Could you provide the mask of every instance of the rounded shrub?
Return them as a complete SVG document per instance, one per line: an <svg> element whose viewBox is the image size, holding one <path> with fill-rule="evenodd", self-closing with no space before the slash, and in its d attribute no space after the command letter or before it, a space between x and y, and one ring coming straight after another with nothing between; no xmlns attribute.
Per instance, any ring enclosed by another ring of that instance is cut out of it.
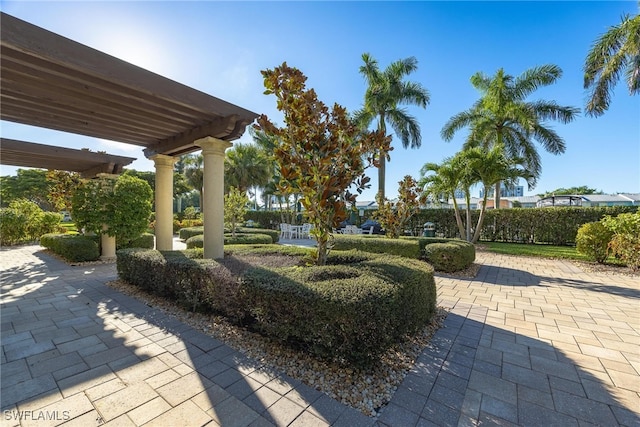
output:
<svg viewBox="0 0 640 427"><path fill-rule="evenodd" d="M600 263L604 263L608 256L608 246L614 234L610 229L600 222L590 222L579 227L576 238L576 251L585 255L592 261Z"/></svg>
<svg viewBox="0 0 640 427"><path fill-rule="evenodd" d="M204 244L204 236L201 234L197 235L194 235L186 239L186 245L187 249L202 248L203 248Z"/></svg>
<svg viewBox="0 0 640 427"><path fill-rule="evenodd" d="M453 272L463 270L472 265L475 260L475 248L473 244L461 240L451 239L432 243L427 240L423 251L424 259L433 266L436 271ZM427 239L419 239L422 241Z"/></svg>
<svg viewBox="0 0 640 427"><path fill-rule="evenodd" d="M188 227L180 229L178 233L180 239L185 241L194 236L201 235L202 235L204 231L204 227L202 226L196 226L192 227Z"/></svg>

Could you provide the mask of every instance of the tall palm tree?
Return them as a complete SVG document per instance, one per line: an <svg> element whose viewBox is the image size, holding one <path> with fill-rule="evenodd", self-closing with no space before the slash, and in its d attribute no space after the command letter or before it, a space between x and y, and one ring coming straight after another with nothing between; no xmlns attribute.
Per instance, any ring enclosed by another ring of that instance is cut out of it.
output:
<svg viewBox="0 0 640 427"><path fill-rule="evenodd" d="M365 64L360 67L360 72L364 77L368 86L365 93L363 108L354 113L354 121L364 128L368 128L373 121L377 119L377 129L387 134L387 122L401 140L404 148L419 148L421 144L420 128L416 118L409 114L401 105L415 105L425 109L430 100L429 92L419 83L405 81L404 78L417 69L417 61L415 57L411 57L393 62L383 72L379 69L378 62L367 53L363 53L362 58ZM388 151L380 148L377 153L374 153L378 167L378 192L384 201L385 193L385 183L386 163L390 158Z"/></svg>
<svg viewBox="0 0 640 427"><path fill-rule="evenodd" d="M634 95L640 93L640 15L631 17L627 14L622 17L621 23L612 27L598 38L591 48L585 60L584 71L584 88L588 90L589 95L586 107L586 114L592 116L601 116L608 108L611 100L613 89L623 72L630 94Z"/></svg>
<svg viewBox="0 0 640 427"><path fill-rule="evenodd" d="M449 142L457 131L468 126L471 130L463 148L478 146L489 148L495 146L502 147L507 157L514 159L519 158L524 159L524 165L532 177L533 186L541 172L540 156L534 143L538 142L547 151L553 154L560 154L565 152L565 142L547 123L548 119L568 123L575 119L579 112L579 108L558 105L555 101L526 101L527 97L540 87L553 84L561 77L562 71L557 65L544 65L526 70L523 74L515 78L500 69L492 77L479 72L471 76L471 83L481 94L480 99L469 109L452 116L442 129L441 137ZM495 183L495 209L500 207L500 183Z"/></svg>
<svg viewBox="0 0 640 427"><path fill-rule="evenodd" d="M238 143L226 152L225 163L225 184L228 188L233 187L237 188L240 192L247 192L250 188L254 188L254 205L257 209L257 188L264 187L272 176L269 161L264 151L254 144L244 144Z"/></svg>

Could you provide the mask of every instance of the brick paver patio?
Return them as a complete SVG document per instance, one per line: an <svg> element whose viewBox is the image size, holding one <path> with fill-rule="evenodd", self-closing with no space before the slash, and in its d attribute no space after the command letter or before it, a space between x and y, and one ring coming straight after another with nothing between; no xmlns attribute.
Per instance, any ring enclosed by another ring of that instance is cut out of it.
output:
<svg viewBox="0 0 640 427"><path fill-rule="evenodd" d="M158 426L326 426L533 425L537 426L640 425L640 284L637 278L587 273L567 262L478 254L482 267L476 279L437 278L440 304L451 309L448 318L376 421L285 375L270 370L230 348L223 343L103 284L116 278L115 264L71 267L43 253L37 245L0 249L2 281L1 425Z"/></svg>

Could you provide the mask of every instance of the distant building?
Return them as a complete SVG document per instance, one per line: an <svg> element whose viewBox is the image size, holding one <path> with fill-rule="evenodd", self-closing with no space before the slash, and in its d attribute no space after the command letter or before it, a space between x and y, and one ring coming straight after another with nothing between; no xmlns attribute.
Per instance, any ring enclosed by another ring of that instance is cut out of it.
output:
<svg viewBox="0 0 640 427"><path fill-rule="evenodd" d="M500 193L501 197L524 197L524 186L513 186L507 187L503 184L501 187ZM495 191L493 185L488 192L488 197L493 199ZM484 198L484 189L480 188L479 198Z"/></svg>

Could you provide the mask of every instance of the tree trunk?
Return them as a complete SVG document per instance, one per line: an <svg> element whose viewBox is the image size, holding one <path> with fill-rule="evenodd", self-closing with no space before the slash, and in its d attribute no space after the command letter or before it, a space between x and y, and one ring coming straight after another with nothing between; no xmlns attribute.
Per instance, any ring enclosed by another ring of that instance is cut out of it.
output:
<svg viewBox="0 0 640 427"><path fill-rule="evenodd" d="M457 203L455 197L455 193L453 196L454 211L460 237L463 240L465 240L464 235L465 233L464 226L461 219Z"/></svg>
<svg viewBox="0 0 640 427"><path fill-rule="evenodd" d="M475 244L476 243L478 242L481 233L481 229L483 225L484 218L486 210L486 206L488 195L488 187L484 188L483 202L479 216L478 221L475 232L473 238L471 242Z"/></svg>
<svg viewBox="0 0 640 427"><path fill-rule="evenodd" d="M328 233L318 233L316 237L317 239L317 250L316 265L326 265L327 256L328 240Z"/></svg>
<svg viewBox="0 0 640 427"><path fill-rule="evenodd" d="M385 153L380 152L379 155L378 181L378 193L381 197L381 200L385 201L385 196L386 162L386 157Z"/></svg>
<svg viewBox="0 0 640 427"><path fill-rule="evenodd" d="M501 185L501 181L497 183L496 182L494 189L494 209L500 209L500 198L501 194L500 193Z"/></svg>

